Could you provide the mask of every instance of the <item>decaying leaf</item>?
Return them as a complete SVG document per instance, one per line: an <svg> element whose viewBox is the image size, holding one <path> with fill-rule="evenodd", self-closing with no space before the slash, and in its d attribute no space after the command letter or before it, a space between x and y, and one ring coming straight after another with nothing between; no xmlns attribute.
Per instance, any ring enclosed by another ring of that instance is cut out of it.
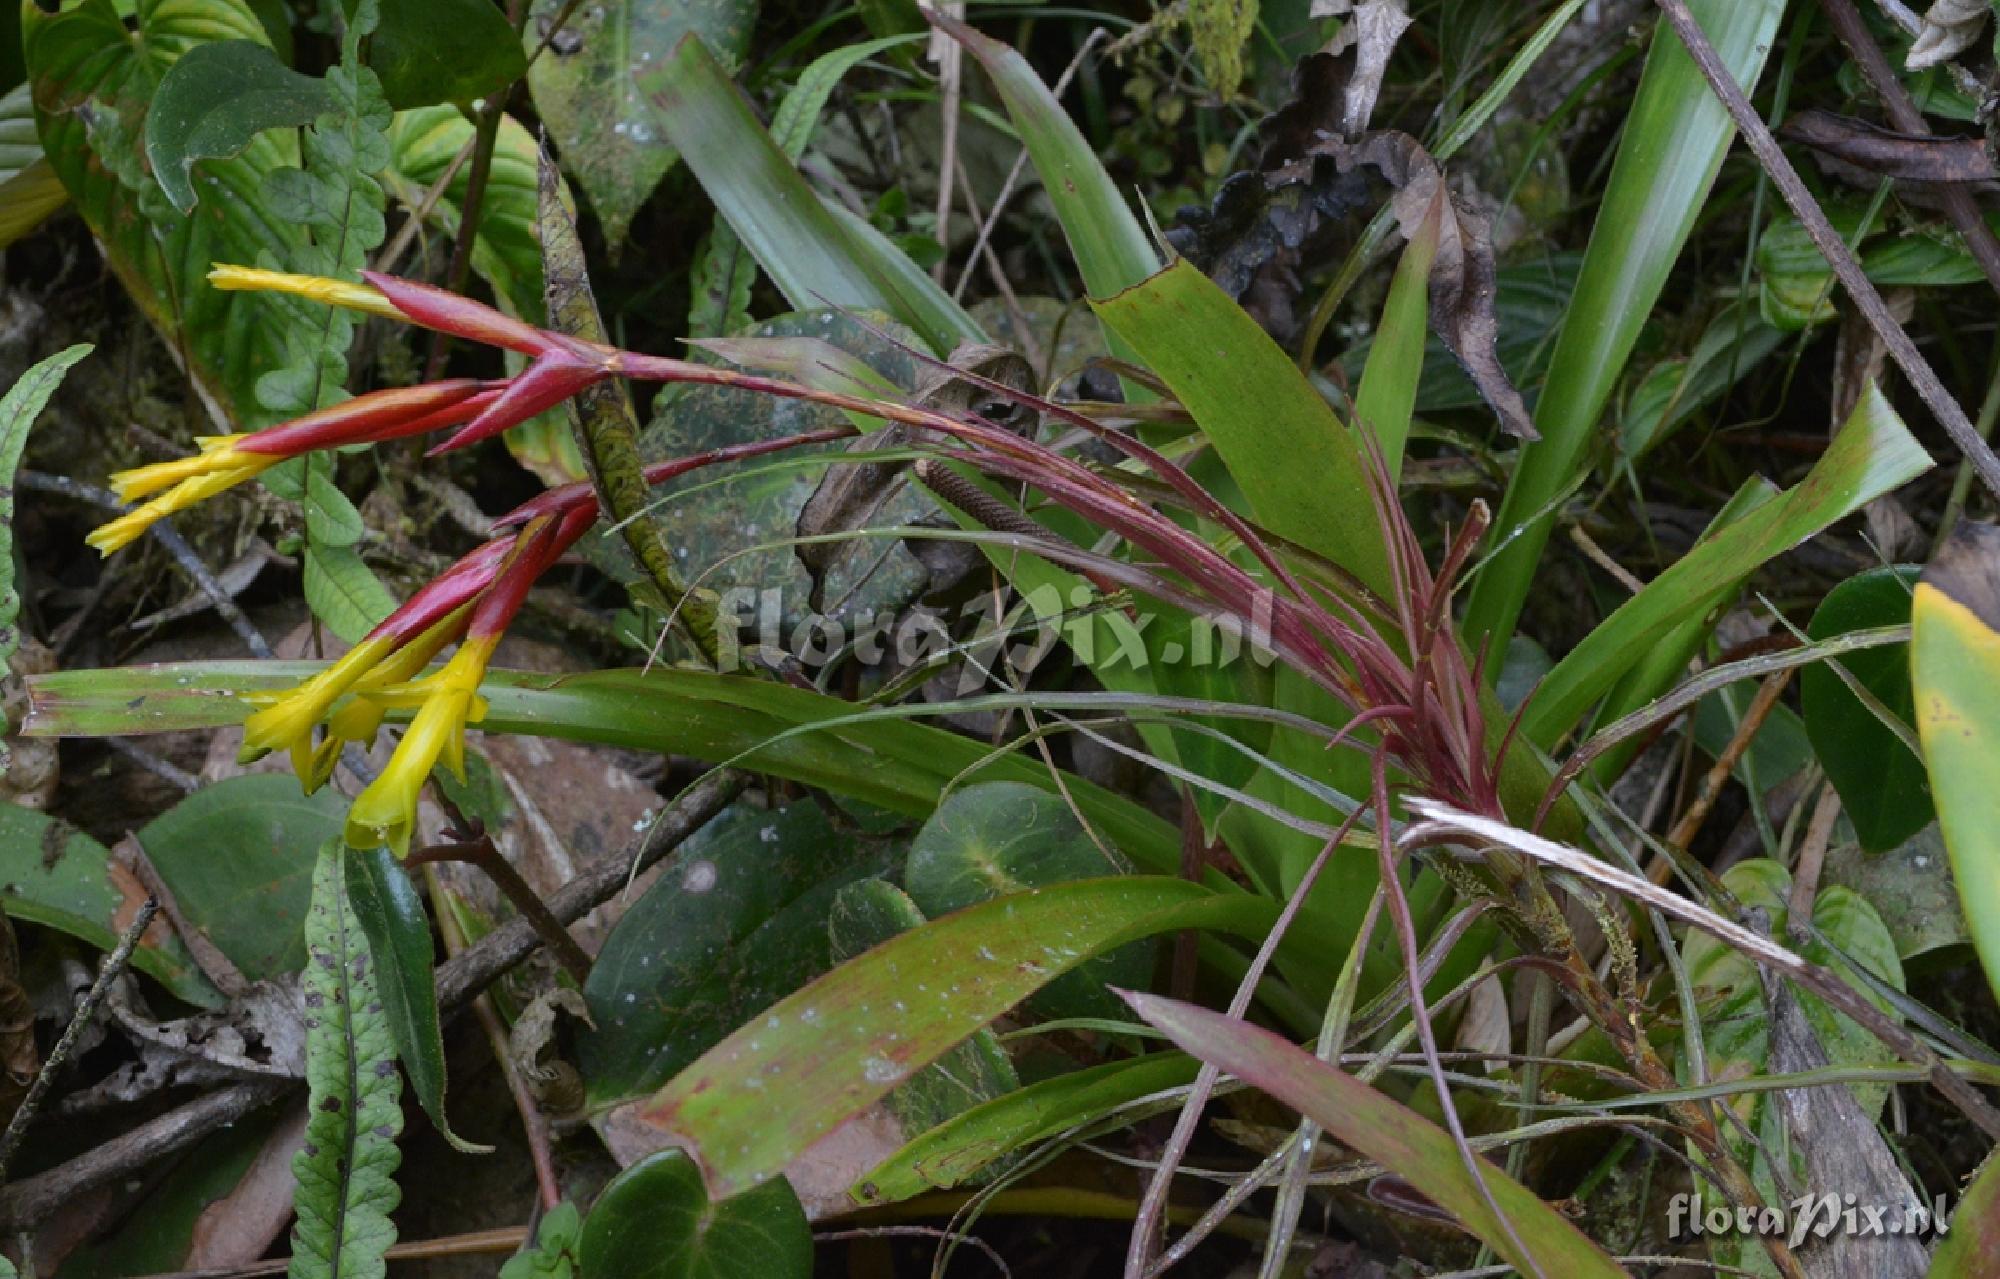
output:
<svg viewBox="0 0 2000 1279"><path fill-rule="evenodd" d="M1791 116L1780 132L1785 139L1803 144L1819 154L1874 174L1901 180L1931 183L1977 183L1994 181L1997 169L1982 137L1950 137L1904 133L1861 120L1818 109L1808 109Z"/></svg>
<svg viewBox="0 0 2000 1279"><path fill-rule="evenodd" d="M1537 437L1522 399L1497 357L1496 270L1489 225L1450 193L1443 170L1415 138L1394 130L1377 130L1350 135L1345 131L1359 50L1316 54L1299 63L1291 101L1263 123L1264 144L1256 167L1227 178L1209 209L1183 209L1167 237L1172 246L1199 266L1282 343L1297 329L1301 263L1324 260L1352 235L1349 219L1376 206L1380 185L1394 193L1396 220L1407 237L1433 215L1439 217L1439 246L1430 281L1430 322L1510 433L1527 440Z"/></svg>
<svg viewBox="0 0 2000 1279"><path fill-rule="evenodd" d="M1326 51L1337 54L1351 48L1356 49L1356 67L1342 94L1341 131L1349 137L1358 134L1370 121L1393 48L1412 22L1402 0L1314 0L1311 10L1312 18L1343 17L1348 19Z"/></svg>

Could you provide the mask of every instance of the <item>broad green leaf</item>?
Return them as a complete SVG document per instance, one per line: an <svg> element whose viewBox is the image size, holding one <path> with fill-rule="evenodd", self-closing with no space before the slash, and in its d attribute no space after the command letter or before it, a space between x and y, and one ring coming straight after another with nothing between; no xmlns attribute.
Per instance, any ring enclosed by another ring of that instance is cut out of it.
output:
<svg viewBox="0 0 2000 1279"><path fill-rule="evenodd" d="M829 972L744 1026L674 1078L639 1112L647 1122L692 1144L712 1193L727 1195L768 1181L813 1142L876 1102L960 1042L1060 974L1088 958L1129 941L1192 927L1262 936L1275 919L1275 907L1269 901L1213 891L1178 879L1134 876L1073 882L985 902L902 935Z"/></svg>
<svg viewBox="0 0 2000 1279"><path fill-rule="evenodd" d="M977 1106L1019 1088L1019 1080L1010 1061L991 1030L982 1028L889 1094L883 1102L904 1133L923 1133ZM923 926L927 919L910 896L885 879L865 878L847 883L834 897L826 922L832 962L845 962L890 939Z"/></svg>
<svg viewBox="0 0 2000 1279"><path fill-rule="evenodd" d="M1300 1112L1330 1134L1407 1182L1523 1273L1614 1279L1626 1273L1562 1214L1484 1158L1474 1156L1486 1193L1476 1184L1451 1136L1427 1119L1324 1061L1257 1026L1178 1001L1133 992L1126 998L1146 1021L1165 1031L1179 1046ZM1496 1217L1488 1195L1506 1217Z"/></svg>
<svg viewBox="0 0 2000 1279"><path fill-rule="evenodd" d="M1748 957L1705 933L1692 931L1681 948L1689 979L1702 1003L1703 1029L1713 1078L1735 1078L1763 1071L1768 1053L1768 1016L1758 974ZM1890 987L1904 990L1904 971L1890 930L1866 898L1840 885L1823 885L1815 895L1812 923L1820 937L1808 939L1798 950L1802 956L1841 975L1859 990L1868 989L1851 973L1853 959ZM1801 1007L1834 1066L1882 1064L1893 1056L1872 1034L1803 989L1797 992ZM1738 862L1722 879L1744 908L1765 911L1772 936L1785 936L1792 880L1784 866L1765 857ZM1870 1083L1850 1086L1866 1112L1878 1114L1887 1097L1888 1084ZM1738 1103L1748 1118L1760 1098L1747 1096ZM1887 1015L1894 1011L1887 1001L1871 995L1870 999Z"/></svg>
<svg viewBox="0 0 2000 1279"><path fill-rule="evenodd" d="M1931 821L1935 813L1922 760L1850 689L1828 662L1807 666L1800 674L1801 703L1807 735L1865 851L1881 852L1907 840ZM1908 623L1917 566L1871 569L1834 587L1816 610L1807 630L1808 638L1819 641L1862 629ZM1907 645L1898 645L1860 651L1835 660L1889 712L1907 725L1915 719Z"/></svg>
<svg viewBox="0 0 2000 1279"><path fill-rule="evenodd" d="M1782 344L1784 334L1753 313L1746 304L1727 306L1709 323L1690 355L1662 361L1651 369L1628 396L1620 422L1620 447L1626 458L1638 459L1667 438L1673 431L1736 384Z"/></svg>
<svg viewBox="0 0 2000 1279"><path fill-rule="evenodd" d="M1503 647L1511 635L1555 518L1548 507L1573 483L1626 363L1706 200L1735 132L1729 116L1670 27L1659 22L1635 97L1624 119L1622 136L1582 266L1534 413L1541 440L1521 445L1512 481L1495 520L1491 543L1504 546L1475 580L1466 608L1464 633ZM1772 44L1785 0L1691 0L1689 8L1737 83L1754 87Z"/></svg>
<svg viewBox="0 0 2000 1279"><path fill-rule="evenodd" d="M542 1216L532 1242L501 1266L497 1279L575 1279L579 1264L577 1255L582 1229L582 1218L574 1202L566 1200Z"/></svg>
<svg viewBox="0 0 2000 1279"><path fill-rule="evenodd" d="M718 1201L711 1201L695 1163L680 1151L661 1151L626 1169L602 1192L583 1225L577 1253L584 1279L805 1279L813 1273L813 1243L810 1224L789 1184L780 1179Z"/></svg>
<svg viewBox="0 0 2000 1279"><path fill-rule="evenodd" d="M1912 601L1911 677L1922 752L1966 923L1991 985L2000 991L2000 830L1992 820L1994 797L2000 794L2000 628L2000 527L1961 522L1917 583Z"/></svg>
<svg viewBox="0 0 2000 1279"><path fill-rule="evenodd" d="M442 103L464 106L505 91L526 69L525 53L503 10L491 0L382 0L380 18L369 43L368 64L377 74L390 105L400 110Z"/></svg>
<svg viewBox="0 0 2000 1279"><path fill-rule="evenodd" d="M31 232L47 217L68 202L68 194L44 156L35 123L30 87L23 82L0 96L0 249Z"/></svg>
<svg viewBox="0 0 2000 1279"><path fill-rule="evenodd" d="M399 1057L423 1108L449 1144L463 1153L490 1153L491 1148L464 1141L453 1132L447 1120L445 1105L447 1076L433 969L435 956L428 917L411 879L387 848L363 851L348 849L344 857L347 894L375 961L383 1015L388 1021Z"/></svg>
<svg viewBox="0 0 2000 1279"><path fill-rule="evenodd" d="M111 951L149 893L138 878L94 839L59 819L13 804L0 804L0 908L11 918L57 929L104 951ZM224 1000L199 971L181 940L162 922L156 921L145 933L133 955L133 967L161 982L176 997L205 1008L219 1007Z"/></svg>
<svg viewBox="0 0 2000 1279"><path fill-rule="evenodd" d="M290 1279L382 1279L386 1272L384 1255L397 1236L390 1214L401 1199L394 1177L401 1158L395 1141L403 1125L393 1034L382 1011L373 958L347 892L343 846L332 841L319 850L313 876L312 906L305 926L308 955L301 982L307 1040L308 1120L305 1145L292 1164L297 1182Z"/></svg>
<svg viewBox="0 0 2000 1279"><path fill-rule="evenodd" d="M350 545L308 546L304 557L303 592L313 615L347 643L356 643L393 611L398 603Z"/></svg>
<svg viewBox="0 0 2000 1279"><path fill-rule="evenodd" d="M1090 297L1100 301L1141 284L1161 269L1159 253L1090 145L1021 53L933 10L930 19L965 47L984 67L1018 131L1060 221Z"/></svg>
<svg viewBox="0 0 2000 1279"><path fill-rule="evenodd" d="M1761 504L1693 549L1608 617L1555 667L1527 708L1520 727L1528 740L1546 748L1565 734L1620 677L1709 598L1717 583L1739 578L1851 512L1927 470L1932 463L1872 382L1808 476L1781 496Z"/></svg>
<svg viewBox="0 0 2000 1279"><path fill-rule="evenodd" d="M195 46L167 71L154 95L145 119L145 150L155 177L177 210L186 215L194 208L198 197L191 180L196 161L236 156L265 129L300 127L338 106L325 81L296 72L284 65L267 45L249 40L230 40Z"/></svg>
<svg viewBox="0 0 2000 1279"><path fill-rule="evenodd" d="M19 647L18 617L21 601L15 584L13 532L15 474L30 431L69 369L95 349L89 344L76 344L41 361L24 372L0 400L0 674ZM5 759L4 746L0 746L0 761Z"/></svg>
<svg viewBox="0 0 2000 1279"><path fill-rule="evenodd" d="M1134 1059L1112 1062L1037 1082L972 1109L914 1139L858 1181L849 1193L862 1204L894 1203L934 1189L948 1189L965 1183L998 1161L1037 1142L1103 1116L1118 1107L1192 1082L1200 1063L1180 1053L1156 1053Z"/></svg>
<svg viewBox="0 0 2000 1279"><path fill-rule="evenodd" d="M983 335L959 306L898 254L902 267L891 266L878 244L860 238L818 198L758 120L717 59L700 40L689 37L668 55L654 92L662 109L657 125L676 148L723 217L784 296L800 311L838 307L882 311L915 330L935 355L947 355L961 341L983 341Z"/></svg>
<svg viewBox="0 0 2000 1279"><path fill-rule="evenodd" d="M1133 287L1092 301L1099 318L1171 389L1217 451L1263 526L1335 561L1375 590L1387 591L1389 571L1359 449L1345 425L1278 346L1246 312L1184 258Z"/></svg>
<svg viewBox="0 0 2000 1279"><path fill-rule="evenodd" d="M1704 933L1691 931L1682 948L1686 972L1700 1003L1709 1077L1726 1080L1755 1076L1769 1069L1771 1014L1757 970L1744 954ZM1859 990L1868 990L1852 973L1851 958L1894 989L1904 989L1904 973L1889 930L1866 899L1839 885L1822 885L1813 899L1812 924L1816 933L1798 949L1803 958L1830 969ZM1801 1173L1793 1147L1813 1135L1789 1132L1783 1115L1768 1093L1747 1093L1733 1100L1738 1120L1725 1126L1734 1155L1769 1201L1779 1201ZM1893 1055L1876 1037L1808 992L1793 988L1801 1012L1833 1068L1883 1065ZM1785 937L1792 877L1782 865L1764 857L1741 862L1722 877L1744 909L1762 911L1773 936ZM1757 1240L1745 1236L1717 1235L1708 1240L1711 1258L1754 1274L1775 1273ZM1865 1115L1878 1116L1890 1092L1888 1083L1857 1083L1849 1087ZM1889 1001L1869 993L1866 997L1886 1015L1894 1015Z"/></svg>
<svg viewBox="0 0 2000 1279"><path fill-rule="evenodd" d="M184 919L218 948L250 980L279 980L300 970L306 955L302 932L309 905L314 851L340 834L346 806L336 793L303 796L294 778L275 774L251 774L225 779L188 796L138 832L139 842L173 896Z"/></svg>
<svg viewBox="0 0 2000 1279"><path fill-rule="evenodd" d="M297 160L296 138L284 131L260 134L235 158L209 161L199 175L199 190L213 199L192 217L174 211L145 165L142 141L147 109L167 69L191 48L221 40L268 41L254 11L242 0L137 0L131 31L111 0L86 0L52 15L31 4L23 9L23 36L39 131L47 160L103 248L108 263L146 318L185 361L189 374L230 420L247 427L267 421L254 392L259 377L286 364L286 308L266 295L218 291L206 285L206 272L216 261L255 263L265 254L288 263L305 243L302 226L272 214L263 195L266 175Z"/></svg>
<svg viewBox="0 0 2000 1279"><path fill-rule="evenodd" d="M683 669L600 671L568 676L492 671L481 689L490 706L481 730L541 735L714 760L736 760L747 768L805 782L890 811L920 818L932 813L945 786L976 780L1016 780L1055 789L1045 767L1017 754L994 755L980 742L896 715L857 720L854 704L773 681ZM239 724L247 713L243 693L289 689L322 667L310 662L217 662L64 672L30 678L31 706L24 732L41 736L109 736ZM1143 869L1153 873L1178 874L1181 843L1177 829L1132 802L1075 776L1063 784L1095 829Z"/></svg>
<svg viewBox="0 0 2000 1279"><path fill-rule="evenodd" d="M669 125L671 108L653 98L654 79L670 63L683 39L698 39L719 61L722 74L739 63L747 51L756 11L754 0L683 0L669 5L642 0L603 0L573 9L562 32L529 70L528 80L538 114L546 124L567 167L593 205L613 248L623 243L632 218L676 160L678 141ZM536 0L522 34L528 48L535 48L564 4L563 0Z"/></svg>
<svg viewBox="0 0 2000 1279"><path fill-rule="evenodd" d="M903 881L912 901L928 916L937 917L991 899L1074 880L1129 873L1131 866L1097 846L1058 795L1018 782L989 782L958 790L945 800L913 839ZM1150 947L1138 943L1088 961L1053 981L1029 999L1028 1007L1045 1016L1119 1018L1125 1008L1103 989L1106 985L1142 986L1151 976L1153 959Z"/></svg>
<svg viewBox="0 0 2000 1279"><path fill-rule="evenodd" d="M628 909L608 937L584 987L595 1028L581 1033L576 1056L593 1108L651 1092L759 1012L831 967L826 918L841 886L890 869L888 857L833 829L820 806L807 800L770 812L739 804L715 818L674 852L656 883Z"/></svg>

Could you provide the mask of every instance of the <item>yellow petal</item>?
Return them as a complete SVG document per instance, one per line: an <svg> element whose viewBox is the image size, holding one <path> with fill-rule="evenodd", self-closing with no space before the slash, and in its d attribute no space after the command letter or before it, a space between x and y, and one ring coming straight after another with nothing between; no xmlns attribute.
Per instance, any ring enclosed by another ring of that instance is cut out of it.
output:
<svg viewBox="0 0 2000 1279"><path fill-rule="evenodd" d="M170 487L188 478L242 465L243 455L235 452L233 445L245 436L238 434L218 437L204 437L196 442L202 446L198 454L166 462L150 464L113 473L109 478L110 487L120 500L128 503Z"/></svg>
<svg viewBox="0 0 2000 1279"><path fill-rule="evenodd" d="M267 291L286 293L329 305L342 306L393 319L408 320L380 291L370 286L327 277L293 274L233 265L216 265L209 273L209 283L220 290Z"/></svg>
<svg viewBox="0 0 2000 1279"><path fill-rule="evenodd" d="M400 857L405 853L414 824L418 796L431 771L442 758L462 780L465 725L497 636L466 640L442 670L419 684L425 693L422 704L383 772L356 798L347 818L346 834L349 845L360 849L388 844Z"/></svg>
<svg viewBox="0 0 2000 1279"><path fill-rule="evenodd" d="M250 479L281 459L242 454L226 469L195 475L182 479L150 501L92 531L85 539L88 544L108 555L135 540L157 521Z"/></svg>
<svg viewBox="0 0 2000 1279"><path fill-rule="evenodd" d="M296 751L303 745L309 750L313 729L326 717L334 702L394 651L394 638L382 636L363 641L291 692L250 716L245 722L242 755L254 759L274 750L285 749ZM300 772L303 781L308 773Z"/></svg>

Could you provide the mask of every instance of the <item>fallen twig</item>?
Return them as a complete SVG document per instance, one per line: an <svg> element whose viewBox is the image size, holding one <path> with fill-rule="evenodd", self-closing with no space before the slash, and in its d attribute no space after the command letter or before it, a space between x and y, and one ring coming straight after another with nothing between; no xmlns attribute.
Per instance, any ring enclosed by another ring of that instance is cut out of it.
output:
<svg viewBox="0 0 2000 1279"><path fill-rule="evenodd" d="M6 1168L37 1113L54 1077L61 1072L83 1030L90 1024L114 981L125 969L142 936L159 909L158 901L149 895L139 907L133 919L123 932L116 947L101 964L97 978L77 1006L68 1025L43 1064L27 1094L0 1136L0 1183L4 1183Z"/></svg>
<svg viewBox="0 0 2000 1279"><path fill-rule="evenodd" d="M1894 316L1841 235L1833 226L1686 7L1685 0L1655 0L1785 200L1855 304L1921 398L1991 492L2000 495L2000 462Z"/></svg>

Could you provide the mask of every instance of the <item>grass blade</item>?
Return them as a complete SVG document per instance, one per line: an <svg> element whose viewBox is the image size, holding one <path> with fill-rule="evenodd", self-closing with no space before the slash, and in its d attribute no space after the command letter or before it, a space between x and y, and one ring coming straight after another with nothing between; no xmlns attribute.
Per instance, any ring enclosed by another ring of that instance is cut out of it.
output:
<svg viewBox="0 0 2000 1279"><path fill-rule="evenodd" d="M1246 1022L1178 1001L1131 992L1125 998L1144 1019L1164 1031L1182 1048L1292 1107L1341 1140L1404 1179L1524 1273L1551 1276L1622 1276L1626 1273L1564 1217L1495 1166L1479 1161L1488 1192L1507 1215L1505 1223L1495 1216L1449 1135L1431 1122L1301 1048ZM1526 1254L1514 1247L1516 1235Z"/></svg>

